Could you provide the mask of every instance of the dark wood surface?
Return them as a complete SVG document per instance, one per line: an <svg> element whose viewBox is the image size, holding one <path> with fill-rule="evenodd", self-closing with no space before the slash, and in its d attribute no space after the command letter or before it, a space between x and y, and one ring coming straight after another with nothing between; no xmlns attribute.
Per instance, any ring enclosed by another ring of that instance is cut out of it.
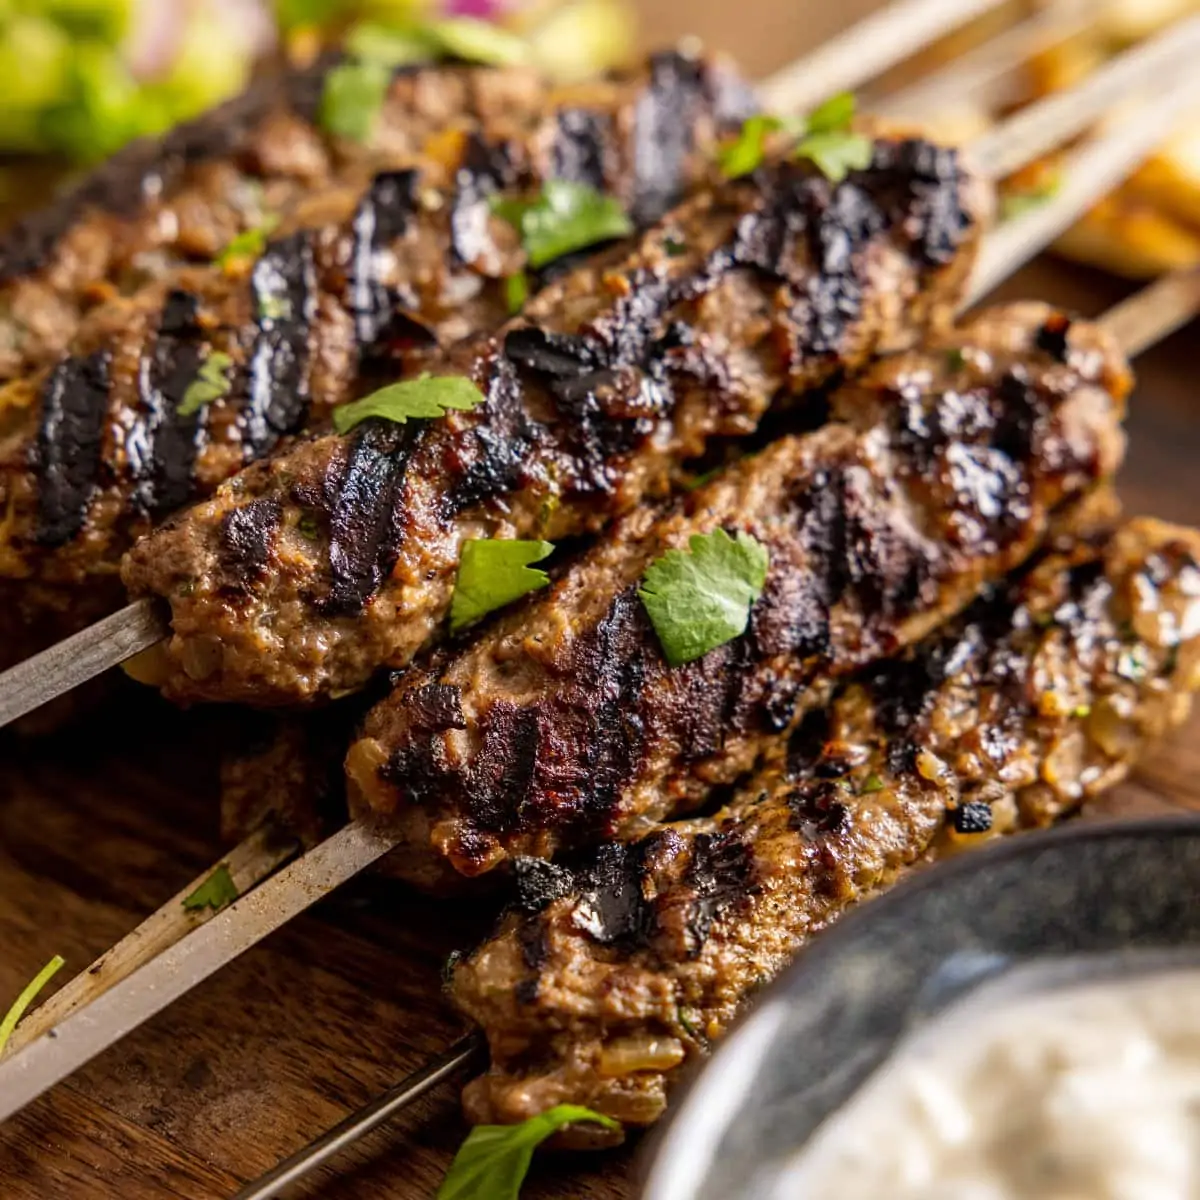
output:
<svg viewBox="0 0 1200 1200"><path fill-rule="evenodd" d="M488 925L490 911L415 898L387 881L364 878L289 926L0 1130L0 1195L6 1200L219 1199L450 1043L462 1031L439 998L440 968L450 950L470 944ZM54 952L80 969L219 854L215 833L216 746L227 716L176 713L130 688L73 732L36 743L0 739L0 1009ZM1144 357L1129 426L1133 443L1121 487L1130 509L1184 521L1200 519L1200 397L1196 393L1197 332L1194 326ZM454 1085L445 1087L338 1163L304 1194L334 1200L430 1197L463 1132ZM1129 814L1200 804L1200 721L1193 721L1105 804L1108 811ZM636 1193L637 1148L599 1157L551 1160L538 1166L528 1197L616 1198ZM1123 285L1099 275L1040 265L1007 287L1009 294L1042 295L1095 315L1121 294Z"/></svg>

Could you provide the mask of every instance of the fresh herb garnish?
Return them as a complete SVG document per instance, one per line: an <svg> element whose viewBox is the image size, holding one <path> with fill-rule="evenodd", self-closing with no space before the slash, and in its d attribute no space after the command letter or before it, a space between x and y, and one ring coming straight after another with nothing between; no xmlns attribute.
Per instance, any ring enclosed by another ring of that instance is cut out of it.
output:
<svg viewBox="0 0 1200 1200"><path fill-rule="evenodd" d="M196 377L187 388L177 410L180 417L193 415L206 405L227 395L231 385L227 373L234 363L230 355L220 351L212 351L199 369Z"/></svg>
<svg viewBox="0 0 1200 1200"><path fill-rule="evenodd" d="M240 893L234 883L227 864L222 863L214 871L200 886L182 901L185 911L200 911L209 907L214 913L238 899Z"/></svg>
<svg viewBox="0 0 1200 1200"><path fill-rule="evenodd" d="M531 267L540 267L564 255L610 239L628 236L634 229L633 223L615 198L604 195L588 185L564 180L553 179L546 182L540 195L533 201L496 196L491 201L492 211L518 229Z"/></svg>
<svg viewBox="0 0 1200 1200"><path fill-rule="evenodd" d="M414 380L406 380L387 386L364 398L336 409L333 415L335 430L344 434L366 419L379 418L402 424L411 419L432 419L442 417L450 410L467 411L482 403L485 397L475 384L463 376L433 376L426 373Z"/></svg>
<svg viewBox="0 0 1200 1200"><path fill-rule="evenodd" d="M318 116L321 126L331 134L358 142L368 142L373 132L377 116L383 105L392 77L392 68L380 61L349 61L338 65L328 72L321 98Z"/></svg>
<svg viewBox="0 0 1200 1200"><path fill-rule="evenodd" d="M769 564L768 548L748 534L738 532L735 539L720 528L707 535L693 534L689 541L689 551L669 550L646 569L639 595L655 629L668 663L674 668L692 661L745 632L751 607L762 593Z"/></svg>
<svg viewBox="0 0 1200 1200"><path fill-rule="evenodd" d="M883 779L877 774L871 773L864 782L860 791L860 795L868 795L877 793L883 790L885 785Z"/></svg>
<svg viewBox="0 0 1200 1200"><path fill-rule="evenodd" d="M727 178L734 179L750 174L760 166L765 156L767 142L771 134L785 130L799 137L807 130L807 123L804 118L784 118L770 114L755 114L744 122L736 138L718 150L717 157L718 167Z"/></svg>
<svg viewBox="0 0 1200 1200"><path fill-rule="evenodd" d="M673 258L683 256L687 251L687 247L685 242L679 238L671 234L666 234L663 238L662 244L663 249L667 256Z"/></svg>
<svg viewBox="0 0 1200 1200"><path fill-rule="evenodd" d="M435 48L431 40L420 27L405 29L390 27L370 22L360 22L348 32L344 41L344 49L350 59L359 63L372 63L392 68L432 59L435 55Z"/></svg>
<svg viewBox="0 0 1200 1200"><path fill-rule="evenodd" d="M470 539L463 546L450 611L450 631L455 634L490 613L549 583L547 572L529 566L547 557L555 547L551 542L503 539Z"/></svg>
<svg viewBox="0 0 1200 1200"><path fill-rule="evenodd" d="M514 315L520 312L527 301L529 290L529 283L528 276L523 270L512 275L507 276L504 281L506 305L509 314Z"/></svg>
<svg viewBox="0 0 1200 1200"><path fill-rule="evenodd" d="M443 55L464 61L488 65L515 65L528 61L530 52L528 44L516 35L492 23L467 17L454 17L431 23L425 30Z"/></svg>
<svg viewBox="0 0 1200 1200"><path fill-rule="evenodd" d="M219 254L214 262L222 269L238 261L258 258L263 254L268 238L280 224L280 216L274 213L266 213L258 224L245 230L234 237Z"/></svg>
<svg viewBox="0 0 1200 1200"><path fill-rule="evenodd" d="M65 960L56 954L25 988L0 1022L0 1055L2 1055L15 1028L29 1007L51 979L63 967Z"/></svg>
<svg viewBox="0 0 1200 1200"><path fill-rule="evenodd" d="M1010 190L1001 195L999 209L1001 222L1013 220L1032 212L1049 202L1059 191L1062 185L1061 175L1054 173L1045 178L1035 186Z"/></svg>
<svg viewBox="0 0 1200 1200"><path fill-rule="evenodd" d="M855 112L855 99L852 93L841 93L830 98L809 115L806 130L796 149L796 157L811 160L832 183L841 182L850 170L862 170L869 166L873 155L873 143L866 136L852 132L849 127Z"/></svg>
<svg viewBox="0 0 1200 1200"><path fill-rule="evenodd" d="M533 1151L548 1137L568 1125L581 1122L595 1123L616 1132L621 1127L615 1120L585 1107L564 1104L556 1106L517 1125L487 1125L474 1127L460 1148L436 1196L436 1200L516 1200L532 1160Z"/></svg>
<svg viewBox="0 0 1200 1200"><path fill-rule="evenodd" d="M964 369L966 362L966 357L963 349L959 347L950 348L946 353L946 365L948 370L952 372L958 372Z"/></svg>

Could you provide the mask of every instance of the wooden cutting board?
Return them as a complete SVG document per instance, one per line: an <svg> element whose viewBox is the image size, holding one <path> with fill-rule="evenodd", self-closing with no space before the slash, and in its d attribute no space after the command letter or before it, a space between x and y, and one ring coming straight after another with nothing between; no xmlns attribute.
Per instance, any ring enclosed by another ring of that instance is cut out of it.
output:
<svg viewBox="0 0 1200 1200"><path fill-rule="evenodd" d="M362 879L267 941L0 1130L0 1196L7 1200L166 1200L218 1200L449 1044L462 1031L439 997L441 966L451 950L469 945L486 930L492 915L485 906L451 905L414 897L384 880ZM130 686L79 729L36 744L0 739L0 1008L56 952L79 970L215 858L216 761L228 714L174 712ZM1133 444L1121 487L1129 509L1186 522L1200 520L1200 400L1194 383L1197 335L1193 327L1145 357L1129 424ZM454 1086L446 1086L298 1194L334 1200L414 1200L431 1196L463 1132ZM1200 805L1200 720L1194 720L1103 806L1123 816ZM610 1199L635 1195L638 1155L636 1149L539 1164L526 1196ZM1023 274L1006 293L1045 296L1091 314L1101 312L1123 286L1100 275L1042 265Z"/></svg>

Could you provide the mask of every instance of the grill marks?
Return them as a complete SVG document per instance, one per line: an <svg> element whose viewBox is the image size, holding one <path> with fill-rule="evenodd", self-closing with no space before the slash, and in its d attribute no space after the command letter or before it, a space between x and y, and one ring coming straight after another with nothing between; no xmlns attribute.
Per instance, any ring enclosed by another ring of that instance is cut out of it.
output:
<svg viewBox="0 0 1200 1200"><path fill-rule="evenodd" d="M255 266L251 281L257 331L249 359L246 402L241 418L247 462L266 454L282 436L295 432L304 422L311 396L309 377L309 338L317 307L317 286L311 236L302 232L271 243Z"/></svg>
<svg viewBox="0 0 1200 1200"><path fill-rule="evenodd" d="M943 350L884 362L868 380L833 394L834 423L812 434L784 437L650 523L619 525L603 549L574 563L554 589L532 600L460 653L407 675L375 724L390 762L380 778L404 797L416 795L444 832L436 847L467 875L493 868L506 855L625 836L647 818L700 802L709 789L735 780L773 736L790 728L841 676L910 644L931 612L950 616L969 603L979 586L1023 561L1034 549L1054 508L1099 481L1101 455L1080 444L1090 476L1062 457L1060 424L1080 393L1112 387L1107 415L1089 433L1090 440L1118 439L1123 386L1120 361L1101 339L1080 359L1091 373L1066 382L1059 367L1035 354L1021 375L1011 365L1014 322L1033 348L1043 309L981 318L980 371L945 382ZM715 525L754 534L771 553L767 582L744 635L685 666L669 669L636 592L624 584L612 595L614 553L620 548L622 581L639 574L654 557ZM984 620L1000 600L976 608L968 633L877 669L880 713L904 766L914 762L914 733L930 694L970 663L975 643L1004 633ZM594 342L522 329L509 338L521 364L556 383L595 366ZM468 736L447 738L401 716L407 689L431 683L460 688ZM837 818L836 796L826 789L803 797L805 823L820 830ZM826 731L804 718L792 756L802 763L822 755ZM972 486L963 486L961 461L976 463ZM508 673L521 681L514 694L503 683ZM586 602L586 621L572 609ZM377 806L395 812L395 798Z"/></svg>
<svg viewBox="0 0 1200 1200"><path fill-rule="evenodd" d="M409 461L423 433L423 423L400 426L379 420L366 421L353 436L342 470L326 480L323 508L329 513L331 581L328 597L321 603L324 610L335 614L358 613L395 566L405 525L402 498Z"/></svg>
<svg viewBox="0 0 1200 1200"><path fill-rule="evenodd" d="M168 297L152 349L139 365L138 389L143 411L125 442L135 486L135 502L145 514L158 515L182 506L192 496L194 463L203 437L206 414L204 408L187 415L178 412L188 387L195 381L209 346L199 319L201 302L197 296L176 290Z"/></svg>
<svg viewBox="0 0 1200 1200"><path fill-rule="evenodd" d="M412 169L377 174L360 204L352 221L353 243L350 272L350 309L354 315L356 335L361 351L369 356L390 330L393 311L399 306L415 309L419 306L415 293L409 289L403 294L385 285L379 278L378 259L398 239L409 231L416 208L416 194L419 172Z"/></svg>
<svg viewBox="0 0 1200 1200"><path fill-rule="evenodd" d="M468 265L482 258L492 249L489 200L492 195L514 185L518 178L509 148L504 145L491 145L472 132L468 137L464 155L456 177L456 193L451 212L451 244L453 254L458 263Z"/></svg>
<svg viewBox="0 0 1200 1200"><path fill-rule="evenodd" d="M41 398L41 418L33 457L39 479L36 539L42 545L57 546L68 542L80 532L85 524L88 506L98 484L107 414L110 362L107 353L97 353L85 358L67 358L52 371Z"/></svg>
<svg viewBox="0 0 1200 1200"><path fill-rule="evenodd" d="M587 185L598 191L606 191L606 183L612 173L610 161L613 143L611 116L584 108L562 109L557 118L557 134L551 150L552 174L554 178Z"/></svg>

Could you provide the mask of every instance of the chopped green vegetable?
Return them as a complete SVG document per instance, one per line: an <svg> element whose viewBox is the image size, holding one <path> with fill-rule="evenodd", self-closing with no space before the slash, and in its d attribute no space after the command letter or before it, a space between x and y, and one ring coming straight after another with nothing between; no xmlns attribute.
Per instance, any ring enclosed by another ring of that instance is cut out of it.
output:
<svg viewBox="0 0 1200 1200"><path fill-rule="evenodd" d="M718 150L717 157L718 167L727 178L734 179L750 174L760 166L765 156L767 142L770 135L788 128L797 133L803 133L806 125L803 119L788 121L783 118L769 114L756 114L745 121L735 139Z"/></svg>
<svg viewBox="0 0 1200 1200"><path fill-rule="evenodd" d="M628 236L635 227L615 198L606 196L586 184L553 179L546 182L539 197L532 201L494 196L491 202L492 211L511 224L520 232L530 265L538 268L564 255L610 239Z"/></svg>
<svg viewBox="0 0 1200 1200"><path fill-rule="evenodd" d="M522 271L507 277L504 282L507 310L510 315L514 315L522 310L528 298L529 288L529 281L526 273Z"/></svg>
<svg viewBox="0 0 1200 1200"><path fill-rule="evenodd" d="M266 213L258 224L241 232L232 239L216 258L216 265L223 268L235 261L243 259L258 258L264 253L268 237L279 227L280 215L273 213Z"/></svg>
<svg viewBox="0 0 1200 1200"><path fill-rule="evenodd" d="M962 371L966 364L966 359L965 354L962 348L955 347L947 351L946 356L946 364L949 371L954 372Z"/></svg>
<svg viewBox="0 0 1200 1200"><path fill-rule="evenodd" d="M526 42L514 34L491 23L468 17L453 17L432 23L427 28L428 33L446 55L464 61L489 65L516 65L529 60L529 48Z"/></svg>
<svg viewBox="0 0 1200 1200"><path fill-rule="evenodd" d="M687 552L672 548L647 568L639 594L657 634L668 662L673 667L687 664L745 632L751 607L761 594L770 561L767 548L750 535L739 532L735 539L720 528L707 535L692 534Z"/></svg>
<svg viewBox="0 0 1200 1200"><path fill-rule="evenodd" d="M873 143L864 135L847 132L830 131L810 134L802 139L795 150L798 158L806 158L813 162L828 179L835 184L841 182L851 170L861 170L869 167L873 153Z"/></svg>
<svg viewBox="0 0 1200 1200"><path fill-rule="evenodd" d="M180 416L189 416L195 414L204 406L228 394L231 385L227 373L233 364L232 358L224 352L212 351L200 368L196 378L187 388L177 410Z"/></svg>
<svg viewBox="0 0 1200 1200"><path fill-rule="evenodd" d="M680 239L668 233L663 239L662 244L664 252L670 257L679 257L685 254L687 250L686 243Z"/></svg>
<svg viewBox="0 0 1200 1200"><path fill-rule="evenodd" d="M442 417L450 410L469 411L486 399L477 386L464 376L435 376L425 373L415 380L406 380L385 387L362 399L338 408L333 414L333 423L338 433L346 433L367 418L379 418L402 424L411 419L432 419Z"/></svg>
<svg viewBox="0 0 1200 1200"><path fill-rule="evenodd" d="M430 38L416 28L399 29L368 22L355 25L345 39L345 52L357 62L374 63L393 68L416 62L425 61L436 57L436 48Z"/></svg>
<svg viewBox="0 0 1200 1200"><path fill-rule="evenodd" d="M870 795L882 791L885 785L883 779L877 774L871 773L864 782L860 792L861 795Z"/></svg>
<svg viewBox="0 0 1200 1200"><path fill-rule="evenodd" d="M323 128L334 135L358 142L367 142L373 133L377 117L388 91L392 73L387 65L374 61L354 61L340 64L328 73L321 99L318 118Z"/></svg>
<svg viewBox="0 0 1200 1200"><path fill-rule="evenodd" d="M470 539L463 546L450 611L450 631L455 634L490 613L549 583L547 572L528 566L547 557L555 548L551 542L501 539Z"/></svg>
<svg viewBox="0 0 1200 1200"><path fill-rule="evenodd" d="M20 994L0 1023L0 1055L2 1055L15 1028L29 1007L51 979L64 965L64 958L56 955L35 977Z"/></svg>
<svg viewBox="0 0 1200 1200"><path fill-rule="evenodd" d="M474 1127L460 1149L436 1195L436 1200L516 1200L532 1160L533 1151L547 1138L567 1125L583 1122L595 1123L616 1132L621 1127L615 1120L585 1107L563 1104L550 1109L517 1125L487 1125Z"/></svg>
<svg viewBox="0 0 1200 1200"><path fill-rule="evenodd" d="M199 911L209 907L215 913L239 898L239 893L226 864L222 863L216 869L200 886L183 900L183 908L188 911Z"/></svg>
<svg viewBox="0 0 1200 1200"><path fill-rule="evenodd" d="M808 115L806 133L815 133L843 132L847 130L855 114L856 102L854 94L850 92L843 92L834 95L820 105Z"/></svg>

